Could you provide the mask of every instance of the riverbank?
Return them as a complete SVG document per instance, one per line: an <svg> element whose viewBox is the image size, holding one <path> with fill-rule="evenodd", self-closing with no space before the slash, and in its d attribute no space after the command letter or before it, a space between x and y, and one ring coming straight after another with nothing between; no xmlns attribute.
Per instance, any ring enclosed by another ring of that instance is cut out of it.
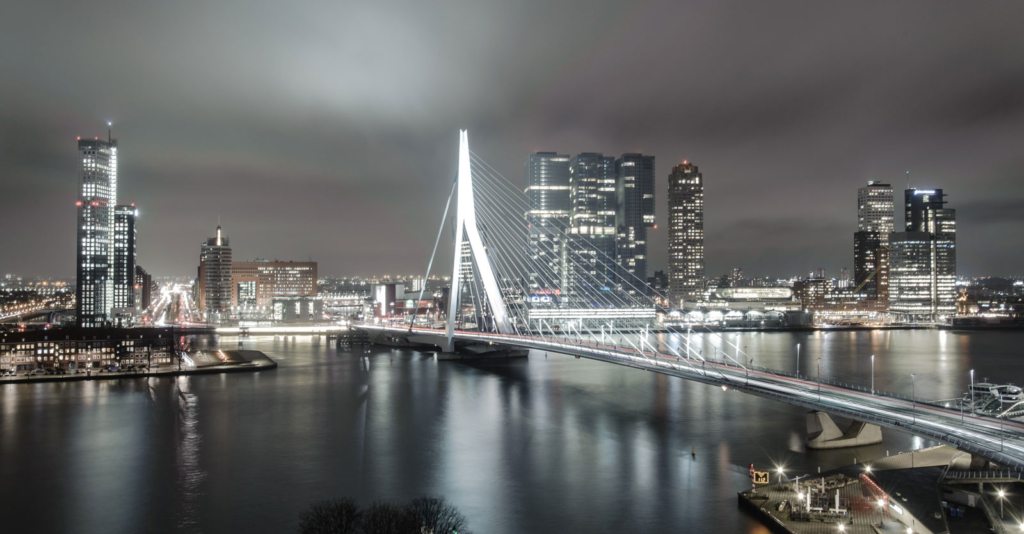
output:
<svg viewBox="0 0 1024 534"><path fill-rule="evenodd" d="M103 372L30 376L18 375L0 378L0 384L100 380L206 374L262 371L276 369L278 364L261 351L249 350L223 350L216 353L224 359L217 358L218 363L202 364L191 366L184 366L180 369L176 366L164 366L143 371Z"/></svg>

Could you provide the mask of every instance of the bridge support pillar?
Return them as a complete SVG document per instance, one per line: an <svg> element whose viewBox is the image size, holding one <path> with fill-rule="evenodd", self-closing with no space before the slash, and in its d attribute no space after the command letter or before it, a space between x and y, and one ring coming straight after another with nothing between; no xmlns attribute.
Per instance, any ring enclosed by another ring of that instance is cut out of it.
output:
<svg viewBox="0 0 1024 534"><path fill-rule="evenodd" d="M832 449L877 444L883 442L881 428L877 425L855 421L844 430L839 427L828 413L817 411L807 413L806 419L807 433L807 444L810 449Z"/></svg>

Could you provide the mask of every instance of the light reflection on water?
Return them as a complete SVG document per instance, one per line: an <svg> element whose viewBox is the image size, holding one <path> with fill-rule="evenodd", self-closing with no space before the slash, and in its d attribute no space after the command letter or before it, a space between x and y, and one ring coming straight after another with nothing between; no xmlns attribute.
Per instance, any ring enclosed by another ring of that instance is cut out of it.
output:
<svg viewBox="0 0 1024 534"><path fill-rule="evenodd" d="M320 339L289 336L243 339L242 347L265 351L281 363L275 372L130 380L0 386L0 503L21 512L4 517L15 529L41 532L200 531L292 531L299 512L314 500L346 495L364 501L444 495L464 512L477 532L654 531L758 531L758 527L736 510L735 493L747 487L746 464L786 464L789 475L812 472L930 443L890 431L882 445L842 451L806 451L803 410L758 398L643 371L539 352L527 359L471 363L439 362L422 353L381 348L340 353ZM802 343L800 373L815 378L820 357L822 373L865 386L870 382L870 354L876 354L876 388L910 394L910 373L917 373L917 389L921 398L949 398L963 390L971 367L981 376L1024 383L1024 368L1018 362L1021 333L889 332L852 332L694 334L688 342L708 357L737 344L757 365L793 371L796 365L795 344ZM681 335L660 335L658 340L678 349L687 343ZM226 348L240 346L236 337L221 341Z"/></svg>

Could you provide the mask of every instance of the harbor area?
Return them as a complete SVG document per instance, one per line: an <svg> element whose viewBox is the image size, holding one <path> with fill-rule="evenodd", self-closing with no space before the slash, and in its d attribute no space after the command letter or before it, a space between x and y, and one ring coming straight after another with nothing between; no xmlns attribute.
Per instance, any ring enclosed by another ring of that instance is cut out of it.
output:
<svg viewBox="0 0 1024 534"><path fill-rule="evenodd" d="M906 534L963 534L979 532L1015 533L1024 532L1024 474L977 462L964 464L961 452L959 464L951 467L949 446L935 448L883 458L875 464L858 464L823 473L788 478L773 473L769 481L767 472L752 474L753 488L738 494L739 507L754 516L773 532L792 534L820 534L840 532L871 534L893 533Z"/></svg>

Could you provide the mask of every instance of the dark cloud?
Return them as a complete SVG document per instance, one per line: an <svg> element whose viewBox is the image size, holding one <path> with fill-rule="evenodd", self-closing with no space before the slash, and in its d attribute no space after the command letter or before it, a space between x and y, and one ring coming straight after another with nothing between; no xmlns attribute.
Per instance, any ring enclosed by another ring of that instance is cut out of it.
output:
<svg viewBox="0 0 1024 534"><path fill-rule="evenodd" d="M1017 273L1024 258L1015 199L1024 197L1020 141L1024 135L1024 35L1019 30L1024 4L998 1L873 3L609 1L495 2L465 0L356 2L236 0L161 2L103 0L89 3L15 1L0 20L0 235L0 269L71 276L74 265L75 135L103 135L103 121L113 118L122 149L121 198L142 206L140 261L159 274L193 273L199 244L221 218L240 257L314 257L325 274L422 270L454 170L456 129L470 127L473 150L520 184L526 155L532 150L646 152L657 155L660 229L653 234L651 256L656 266L665 264L665 178L674 162L687 157L700 165L707 180L707 249L710 274L741 264L748 272L787 273L824 267L834 271L851 263L856 188L871 177L915 185L943 187L959 211L960 265L964 273Z"/></svg>

